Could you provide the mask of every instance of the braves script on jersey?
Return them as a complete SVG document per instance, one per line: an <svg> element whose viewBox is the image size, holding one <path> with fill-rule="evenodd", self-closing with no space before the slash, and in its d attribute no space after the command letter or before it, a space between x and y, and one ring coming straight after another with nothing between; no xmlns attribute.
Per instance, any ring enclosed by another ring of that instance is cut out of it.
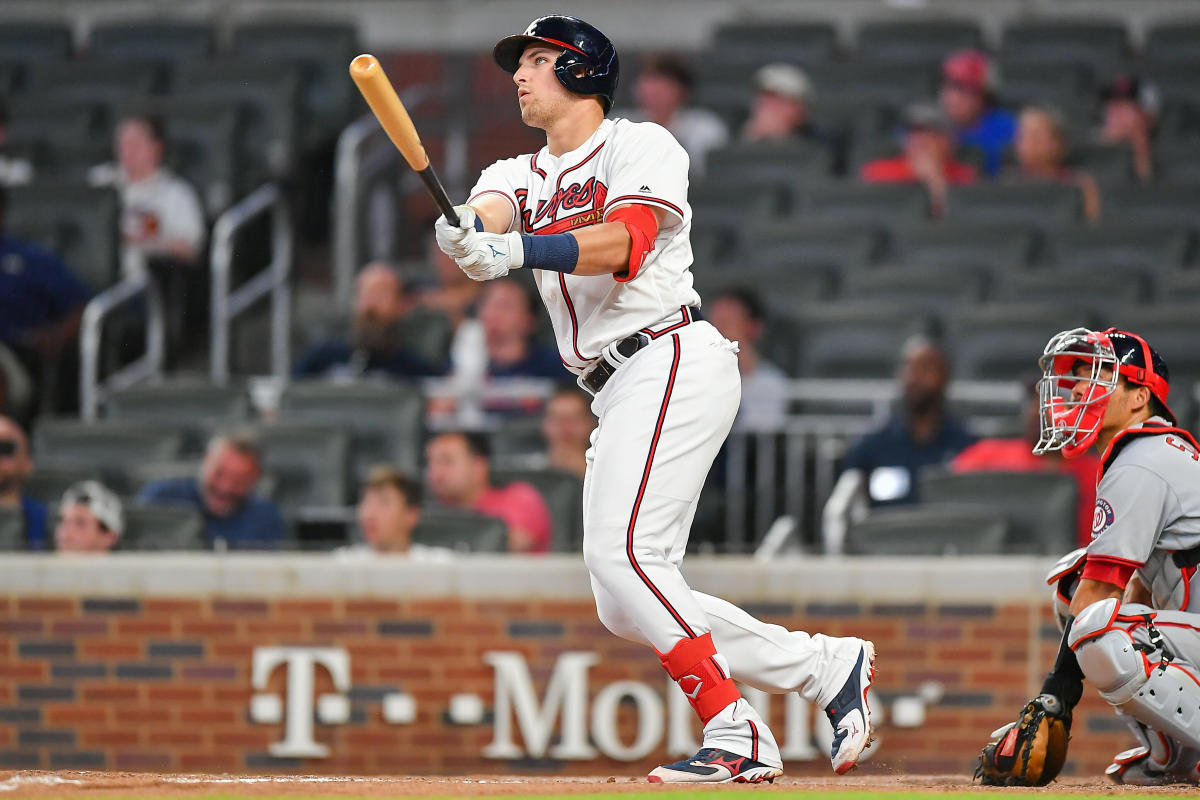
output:
<svg viewBox="0 0 1200 800"><path fill-rule="evenodd" d="M532 234L566 233L605 221L611 211L622 204L640 203L669 212L635 281L619 281L608 275L580 276L544 270L534 270L536 282L550 314L562 361L572 372L581 373L605 345L674 316L682 319L680 307L700 305L700 298L692 288L690 240L691 212L687 203L688 157L683 149L665 129L653 123L635 123L622 119L606 119L582 146L555 158L544 146L538 153L500 161L484 170L468 202L488 193L500 194L512 204L515 213L509 230Z"/></svg>
<svg viewBox="0 0 1200 800"><path fill-rule="evenodd" d="M1109 560L1137 567L1142 582L1152 590L1154 607L1169 610L1200 611L1200 592L1195 567L1179 568L1172 560L1171 553L1200 547L1200 455L1189 440L1177 433L1150 434L1131 432L1128 439L1117 443L1124 446L1108 462L1098 485L1096 509L1093 524L1093 541L1088 548L1089 559ZM1166 420L1154 418L1140 427L1143 431L1166 425Z"/></svg>

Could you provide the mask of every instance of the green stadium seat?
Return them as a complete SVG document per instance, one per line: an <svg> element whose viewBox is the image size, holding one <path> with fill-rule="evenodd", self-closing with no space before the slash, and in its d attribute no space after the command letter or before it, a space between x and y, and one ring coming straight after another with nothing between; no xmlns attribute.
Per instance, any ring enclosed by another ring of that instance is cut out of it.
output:
<svg viewBox="0 0 1200 800"><path fill-rule="evenodd" d="M94 291L101 291L118 279L118 220L119 202L116 192L110 189L100 189L78 184L46 181L9 189L6 228L15 235L35 241L60 257L72 271Z"/></svg>
<svg viewBox="0 0 1200 800"><path fill-rule="evenodd" d="M860 62L921 63L939 62L947 55L960 49L983 49L983 39L978 23L974 21L951 19L924 19L909 21L868 21L859 29L856 39L856 53Z"/></svg>
<svg viewBox="0 0 1200 800"><path fill-rule="evenodd" d="M1004 544L1008 527L1004 517L989 510L971 507L935 507L914 506L876 510L860 522L851 524L846 537L845 552L849 555L886 556L937 556L998 555L1004 552Z"/></svg>
<svg viewBox="0 0 1200 800"><path fill-rule="evenodd" d="M144 62L173 63L181 60L208 58L215 53L215 31L204 23L170 22L133 22L129 23L110 23L99 25L92 29L88 39L87 51L90 58L119 59Z"/></svg>
<svg viewBox="0 0 1200 800"><path fill-rule="evenodd" d="M118 542L117 549L124 551L193 551L207 549L204 520L197 510L177 506L135 505L125 504L125 530Z"/></svg>
<svg viewBox="0 0 1200 800"><path fill-rule="evenodd" d="M25 23L11 21L0 24L0 50L5 60L21 61L26 63L55 61L69 59L73 52L72 35L69 27L65 24L53 22L29 22Z"/></svg>

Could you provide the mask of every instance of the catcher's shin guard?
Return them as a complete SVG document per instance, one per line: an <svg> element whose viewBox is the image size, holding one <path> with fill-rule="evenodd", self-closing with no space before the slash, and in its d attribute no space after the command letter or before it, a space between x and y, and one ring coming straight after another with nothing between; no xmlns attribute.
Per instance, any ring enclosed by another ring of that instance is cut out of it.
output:
<svg viewBox="0 0 1200 800"><path fill-rule="evenodd" d="M1084 674L1097 688L1101 697L1128 716L1191 747L1200 748L1200 676L1193 665L1175 661L1153 626L1153 612L1139 613L1145 606L1128 606L1124 615L1116 598L1089 605L1075 620L1069 640ZM1145 618L1145 627L1154 646L1139 643L1123 625L1135 623L1141 618Z"/></svg>

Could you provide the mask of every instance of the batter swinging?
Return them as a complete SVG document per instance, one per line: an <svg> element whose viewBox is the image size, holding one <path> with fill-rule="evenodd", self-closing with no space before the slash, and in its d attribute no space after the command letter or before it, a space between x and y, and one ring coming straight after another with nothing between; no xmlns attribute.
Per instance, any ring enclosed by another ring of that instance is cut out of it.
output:
<svg viewBox="0 0 1200 800"><path fill-rule="evenodd" d="M555 15L536 19L523 34L502 39L493 50L495 59L514 79L523 122L546 133L547 145L537 153L500 161L484 170L466 205L456 208L463 227L450 226L443 216L435 225L438 244L474 280L491 280L519 267L531 269L551 317L562 361L594 397L592 407L599 420L588 454L584 493L584 559L590 574L600 620L616 635L651 645L704 724L703 748L692 758L654 769L650 782L769 782L782 773L780 751L770 730L735 687L734 679L773 693L796 692L825 708L834 728L832 767L841 774L853 768L872 735L866 693L873 675L874 647L869 641L806 634L761 622L726 601L690 590L679 570L703 481L733 421L741 395L735 348L701 317L689 269L691 212L687 202L688 157L668 132L655 124L608 118L620 67L613 44L597 29L573 17Z"/></svg>

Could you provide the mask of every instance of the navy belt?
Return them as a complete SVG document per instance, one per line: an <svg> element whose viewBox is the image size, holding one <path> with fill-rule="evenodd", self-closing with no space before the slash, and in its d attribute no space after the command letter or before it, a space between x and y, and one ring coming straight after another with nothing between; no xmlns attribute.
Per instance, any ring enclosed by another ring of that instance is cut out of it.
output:
<svg viewBox="0 0 1200 800"><path fill-rule="evenodd" d="M1184 569L1200 565L1200 546L1187 550L1172 552L1172 560L1178 568Z"/></svg>
<svg viewBox="0 0 1200 800"><path fill-rule="evenodd" d="M617 341L614 346L618 353L626 360L640 350L647 346L659 336L669 331L703 319L699 307L689 306L682 309L684 319L679 323L670 326L656 333L645 329L622 339ZM580 381L594 394L598 394L620 365L612 363L602 355L588 372L581 376Z"/></svg>

